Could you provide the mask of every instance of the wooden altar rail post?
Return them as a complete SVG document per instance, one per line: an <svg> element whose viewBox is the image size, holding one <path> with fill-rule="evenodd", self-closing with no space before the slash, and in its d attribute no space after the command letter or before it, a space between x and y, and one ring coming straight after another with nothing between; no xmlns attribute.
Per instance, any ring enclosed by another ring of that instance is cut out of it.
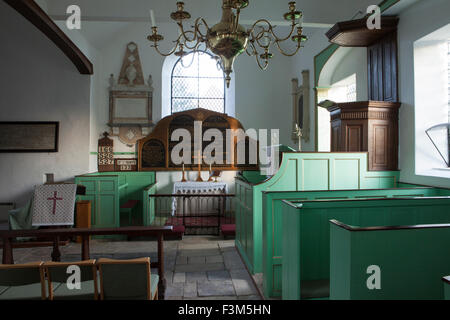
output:
<svg viewBox="0 0 450 320"><path fill-rule="evenodd" d="M50 229L28 230L0 231L0 237L3 241L3 251L2 264L14 264L13 251L13 245L12 240L21 237L43 237L53 239L52 261L60 261L59 243L61 238L71 238L77 236L82 237L81 254L82 260L90 260L90 254L89 247L90 236L111 235L144 236L152 236L157 237L158 245L158 262L151 262L151 268L157 268L160 279L158 287L159 297L163 299L166 286L166 282L164 274L164 248L163 244L164 236L172 233L172 226L165 226L161 227L136 227L89 229L80 228L66 229Z"/></svg>

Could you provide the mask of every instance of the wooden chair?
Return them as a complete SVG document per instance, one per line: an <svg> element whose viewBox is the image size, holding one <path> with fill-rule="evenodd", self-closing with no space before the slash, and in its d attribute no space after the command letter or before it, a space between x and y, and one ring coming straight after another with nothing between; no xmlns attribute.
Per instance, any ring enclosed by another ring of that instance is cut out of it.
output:
<svg viewBox="0 0 450 320"><path fill-rule="evenodd" d="M46 300L46 286L44 274L41 268L42 262L36 262L34 263L12 265L0 265L0 300Z"/></svg>
<svg viewBox="0 0 450 320"><path fill-rule="evenodd" d="M150 262L150 258L143 258L128 260L116 260L101 258L97 262L100 278L100 294L101 300L158 300L158 290L159 276L151 274Z"/></svg>
<svg viewBox="0 0 450 320"><path fill-rule="evenodd" d="M45 262L41 267L47 276L49 300L98 300L98 291L97 268L95 260L86 260L88 261L74 262ZM71 274L67 272L69 266L78 266L80 269L80 289L69 289L67 285L67 281Z"/></svg>

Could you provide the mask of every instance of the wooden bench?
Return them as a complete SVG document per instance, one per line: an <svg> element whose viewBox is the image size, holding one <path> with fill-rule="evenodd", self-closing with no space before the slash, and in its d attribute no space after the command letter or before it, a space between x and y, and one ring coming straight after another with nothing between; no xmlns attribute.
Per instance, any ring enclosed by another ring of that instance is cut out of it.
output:
<svg viewBox="0 0 450 320"><path fill-rule="evenodd" d="M151 263L151 268L157 268L160 281L158 290L160 299L163 299L166 285L164 273L164 251L163 240L166 235L172 235L172 227L165 226L163 227L137 227L115 228L83 229L50 229L28 230L6 231L0 231L0 238L3 239L3 251L2 264L14 264L13 249L14 249L12 241L19 237L26 237L49 238L53 239L52 261L60 261L61 254L59 248L59 243L61 238L71 238L77 236L82 237L81 254L82 260L90 260L90 236L123 235L137 237L156 237L158 242L158 260Z"/></svg>

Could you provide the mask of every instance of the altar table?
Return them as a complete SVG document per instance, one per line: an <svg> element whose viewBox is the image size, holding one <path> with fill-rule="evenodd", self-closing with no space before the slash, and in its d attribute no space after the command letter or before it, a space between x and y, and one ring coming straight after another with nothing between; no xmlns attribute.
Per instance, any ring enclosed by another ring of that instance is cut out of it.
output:
<svg viewBox="0 0 450 320"><path fill-rule="evenodd" d="M218 209L218 198L206 197L195 197L191 198L173 197L172 204L172 215L195 214L200 214L213 211ZM193 195L197 194L201 195L210 194L226 194L228 190L227 184L222 182L174 182L173 193L175 195Z"/></svg>

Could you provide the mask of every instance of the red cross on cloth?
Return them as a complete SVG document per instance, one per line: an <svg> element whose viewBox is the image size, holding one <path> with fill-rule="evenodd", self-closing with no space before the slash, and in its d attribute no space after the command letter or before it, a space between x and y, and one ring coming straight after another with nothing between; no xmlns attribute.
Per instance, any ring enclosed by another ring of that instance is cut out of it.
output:
<svg viewBox="0 0 450 320"><path fill-rule="evenodd" d="M63 200L63 198L58 198L57 195L57 191L54 191L54 195L53 198L47 198L47 200L51 200L53 201L53 205L52 214L55 215L56 213L56 208L57 200Z"/></svg>

